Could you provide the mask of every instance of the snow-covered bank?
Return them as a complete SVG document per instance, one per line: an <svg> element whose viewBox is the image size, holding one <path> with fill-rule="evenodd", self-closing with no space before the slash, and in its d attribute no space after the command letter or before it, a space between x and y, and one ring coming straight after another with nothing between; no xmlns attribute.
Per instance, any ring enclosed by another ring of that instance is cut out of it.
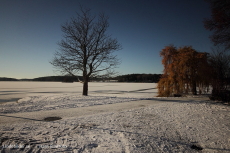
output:
<svg viewBox="0 0 230 153"><path fill-rule="evenodd" d="M68 117L60 120L49 122L42 121L26 122L14 124L0 124L0 135L1 139L0 146L2 152L91 152L139 152L143 153L156 152L198 152L198 150L190 148L193 146L201 147L203 152L230 152L230 119L230 110L229 106L210 104L198 99L188 100L178 98L176 99L155 99L156 103L145 107L126 110L106 112L94 112L96 114L77 117ZM19 103L24 103L29 104L29 102L40 105L43 101L48 102L47 108L56 108L55 103L70 106L71 102L75 104L84 105L83 103L93 103L89 98L95 98L94 105L101 104L109 104L105 101L113 102L115 100L130 100L137 99L129 97L113 97L93 96L83 97L64 95L56 96L45 96L22 99ZM24 110L28 111L34 107L27 106ZM10 104L0 105L4 107ZM57 112L62 109L56 109ZM23 107L19 110L23 111Z"/></svg>

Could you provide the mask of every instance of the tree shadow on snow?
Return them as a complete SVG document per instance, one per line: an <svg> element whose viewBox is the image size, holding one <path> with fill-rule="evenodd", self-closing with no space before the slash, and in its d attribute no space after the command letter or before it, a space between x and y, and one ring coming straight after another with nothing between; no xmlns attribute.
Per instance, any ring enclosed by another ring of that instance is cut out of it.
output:
<svg viewBox="0 0 230 153"><path fill-rule="evenodd" d="M41 120L29 118L21 117L8 115L2 114L0 114L0 116L14 118L23 119L27 120L36 121L43 121L45 120Z"/></svg>
<svg viewBox="0 0 230 153"><path fill-rule="evenodd" d="M93 91L91 92L98 93L104 93L107 94L105 93L113 94L117 94L132 93L157 93L155 92L142 92L145 91L155 89L157 88L147 88L145 89L141 89L128 91L118 90L101 90Z"/></svg>
<svg viewBox="0 0 230 153"><path fill-rule="evenodd" d="M6 103L9 102L18 102L18 100L22 99L20 98L10 98L8 99L0 99L0 104Z"/></svg>

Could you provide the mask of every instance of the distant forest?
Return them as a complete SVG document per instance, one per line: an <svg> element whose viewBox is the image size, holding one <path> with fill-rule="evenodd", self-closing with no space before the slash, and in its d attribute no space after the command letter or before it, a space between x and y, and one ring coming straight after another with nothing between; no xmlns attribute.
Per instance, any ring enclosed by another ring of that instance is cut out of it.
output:
<svg viewBox="0 0 230 153"><path fill-rule="evenodd" d="M118 82L148 82L157 83L159 81L162 74L130 74L126 75L123 75L115 77L114 80L118 80Z"/></svg>
<svg viewBox="0 0 230 153"><path fill-rule="evenodd" d="M135 82L152 83L157 83L159 80L162 74L128 74L126 75L122 75L114 77L106 78L101 77L99 78L91 78L90 81L93 82L95 81L100 82L109 82L107 81L116 82ZM77 78L73 76L47 76L45 77L40 77L32 79L18 79L12 78L0 77L0 81L41 81L58 82L78 82L78 78ZM79 76L79 79L82 80L82 78L83 77Z"/></svg>

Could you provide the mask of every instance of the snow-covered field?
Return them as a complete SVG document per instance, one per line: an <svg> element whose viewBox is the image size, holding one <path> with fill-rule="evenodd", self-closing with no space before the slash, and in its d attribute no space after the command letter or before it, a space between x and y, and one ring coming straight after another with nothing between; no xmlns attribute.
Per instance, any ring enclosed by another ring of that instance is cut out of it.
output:
<svg viewBox="0 0 230 153"><path fill-rule="evenodd" d="M29 96L51 95L70 94L81 95L82 93L82 84L78 82L72 83L50 82L9 82L5 81L7 82L0 82L0 103L10 102L14 102L18 100L19 99ZM157 90L155 88L155 84L153 83L98 83L90 82L89 85L89 95L102 94L114 94L122 96L128 96L130 92L131 93L135 93L135 97L142 96L144 92L145 96L147 96L153 97L157 94Z"/></svg>
<svg viewBox="0 0 230 153"><path fill-rule="evenodd" d="M138 152L136 153L163 152L230 152L230 107L216 103L210 102L207 97L173 98L156 98L156 84L150 83L89 83L89 96L81 96L82 88L82 84L78 83L24 82L0 82L0 123L0 152L87 152L115 152L119 153ZM60 120L50 121L45 121L45 117L60 117Z"/></svg>

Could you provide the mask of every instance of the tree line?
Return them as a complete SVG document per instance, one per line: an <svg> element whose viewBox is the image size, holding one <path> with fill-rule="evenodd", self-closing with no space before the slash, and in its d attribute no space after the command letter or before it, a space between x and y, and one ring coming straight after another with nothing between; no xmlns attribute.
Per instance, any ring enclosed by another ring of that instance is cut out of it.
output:
<svg viewBox="0 0 230 153"><path fill-rule="evenodd" d="M0 81L20 81L17 79L13 78L1 77L0 76Z"/></svg>
<svg viewBox="0 0 230 153"><path fill-rule="evenodd" d="M118 81L119 82L143 82L156 83L158 82L162 74L130 74L126 75L123 75L115 77L114 79Z"/></svg>
<svg viewBox="0 0 230 153"><path fill-rule="evenodd" d="M18 79L14 78L0 77L0 81L44 81L59 82L71 82L78 81L77 78L76 78L72 76L44 76L46 77L41 77L30 79Z"/></svg>
<svg viewBox="0 0 230 153"><path fill-rule="evenodd" d="M125 75L122 75L114 77L93 77L89 78L89 82L95 81L99 82L103 82L113 80L117 82L140 82L153 83L157 83L159 80L162 74L129 74ZM46 77L41 77L30 79L20 79L0 77L0 81L39 81L56 82L78 82L83 79L83 76L77 76L79 77L73 76L44 76Z"/></svg>

